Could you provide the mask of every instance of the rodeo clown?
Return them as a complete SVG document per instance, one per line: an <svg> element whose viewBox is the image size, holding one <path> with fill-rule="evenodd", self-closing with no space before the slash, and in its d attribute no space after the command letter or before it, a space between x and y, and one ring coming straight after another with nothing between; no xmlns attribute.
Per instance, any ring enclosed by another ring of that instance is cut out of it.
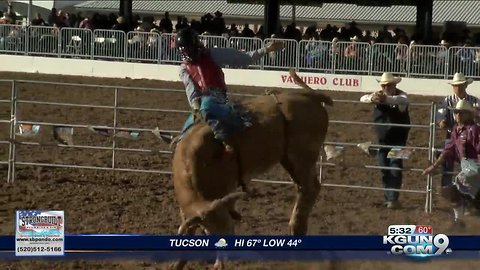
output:
<svg viewBox="0 0 480 270"><path fill-rule="evenodd" d="M471 200L478 200L478 192L480 188L480 181L478 173L474 172L479 169L477 163L480 157L480 126L474 122L474 118L476 110L471 103L464 99L456 103L455 108L450 108L453 112L456 124L452 127L450 141L446 144L442 153L434 163L424 170L423 174L429 174L436 168L441 165L444 161L448 161L452 163L456 161L461 163L462 171L447 185L442 185L442 196L451 202L453 208L454 216L453 228L463 228L465 224L462 219L464 212L465 201L469 198L465 195L470 195Z"/></svg>
<svg viewBox="0 0 480 270"><path fill-rule="evenodd" d="M197 33L191 27L178 32L176 38L176 46L179 50L183 63L181 64L180 77L185 86L188 100L193 112L187 119L182 130L181 135L174 140L175 143L179 141L184 133L192 126L195 121L194 117L200 117L212 128L215 138L224 144L226 157L234 152L231 143L228 143L229 136L233 131L248 125L233 109L227 98L227 87L224 78L224 74L222 70L222 66L227 65L231 67L245 67L254 63L262 57L269 53L283 48L283 43L279 42L274 42L261 49L245 53L231 48L205 48L200 41Z"/></svg>
<svg viewBox="0 0 480 270"><path fill-rule="evenodd" d="M439 105L436 117L438 125L441 129L446 130L445 144L447 144L451 137L451 132L455 123L454 116L454 110L448 109L456 106L454 105L460 100L465 100L474 106L478 108L478 99L474 96L467 93L467 87L474 81L468 77L467 79L463 73L455 73L452 80L448 82L452 86L453 94L445 97ZM442 172L441 181L441 186L447 186L451 185L453 176L454 162L450 162L446 159L441 165ZM440 154L438 152L437 159Z"/></svg>

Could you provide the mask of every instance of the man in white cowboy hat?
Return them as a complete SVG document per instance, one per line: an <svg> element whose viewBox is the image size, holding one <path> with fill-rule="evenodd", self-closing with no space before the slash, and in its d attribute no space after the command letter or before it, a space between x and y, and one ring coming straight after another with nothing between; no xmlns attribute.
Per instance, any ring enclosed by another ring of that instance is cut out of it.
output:
<svg viewBox="0 0 480 270"><path fill-rule="evenodd" d="M471 103L464 99L460 99L456 104L454 108L450 107L447 108L453 111L456 124L452 128L450 141L445 146L441 154L434 163L424 170L423 174L429 174L441 164L447 161L453 164L455 161L460 162L462 159L478 161L480 156L480 126L474 122L474 117L476 110ZM453 180L446 185L442 185L442 196L451 202L454 214L454 220L453 224L456 228L465 226L462 218L466 200L467 199L458 189L460 186L458 182L460 175L455 178L455 184ZM473 195L477 195L476 190Z"/></svg>
<svg viewBox="0 0 480 270"><path fill-rule="evenodd" d="M410 125L410 118L408 109L409 101L406 93L397 88L397 84L401 81L401 77L396 77L390 73L384 73L379 81L382 90L362 96L360 100L362 102L375 104L373 115L374 123L385 124L399 124ZM398 146L402 147L406 145L410 128L405 127L382 125L375 125L375 129L377 136L378 144L386 146L379 149L377 155L379 166L384 167L391 167L397 169L381 169L382 181L385 188L401 189L402 184L402 173L403 163L402 159L393 159L388 158L388 154L392 148L387 146ZM398 199L399 191L384 191L386 207L391 209L399 207Z"/></svg>
<svg viewBox="0 0 480 270"><path fill-rule="evenodd" d="M451 137L451 132L455 122L453 110L447 109L455 107L458 102L462 100L466 100L475 107L478 107L478 99L474 96L467 94L466 90L468 85L474 81L471 79L467 79L463 73L455 73L453 79L448 82L452 87L453 91L453 95L450 95L444 98L439 105L439 108L436 114L437 123L440 128L446 130L446 137L445 144L447 144ZM442 174L441 183L442 187L450 185L453 177L452 172L454 168L453 162L446 161L442 163Z"/></svg>

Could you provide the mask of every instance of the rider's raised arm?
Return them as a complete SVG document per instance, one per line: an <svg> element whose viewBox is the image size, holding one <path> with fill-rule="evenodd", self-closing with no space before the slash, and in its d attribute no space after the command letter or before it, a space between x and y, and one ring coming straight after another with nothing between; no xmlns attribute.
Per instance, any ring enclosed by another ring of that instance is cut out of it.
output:
<svg viewBox="0 0 480 270"><path fill-rule="evenodd" d="M244 52L231 48L211 48L210 52L213 59L217 65L222 66L227 65L233 67L241 67L248 66L254 63L267 54L267 48L262 48L254 51Z"/></svg>
<svg viewBox="0 0 480 270"><path fill-rule="evenodd" d="M201 97L201 93L197 90L197 87L195 83L192 79L188 72L187 73L186 67L183 63L180 68L180 72L179 74L180 78L184 84L188 101L191 107L194 108L195 102L199 98Z"/></svg>

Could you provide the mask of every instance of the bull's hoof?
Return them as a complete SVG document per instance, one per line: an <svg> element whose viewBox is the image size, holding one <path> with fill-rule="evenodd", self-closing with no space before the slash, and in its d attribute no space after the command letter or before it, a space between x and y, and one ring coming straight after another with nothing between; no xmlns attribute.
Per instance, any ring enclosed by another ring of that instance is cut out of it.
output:
<svg viewBox="0 0 480 270"><path fill-rule="evenodd" d="M176 262L175 262L169 265L167 269L170 270L179 270L183 269L186 263L182 261L178 261Z"/></svg>
<svg viewBox="0 0 480 270"><path fill-rule="evenodd" d="M465 222L464 221L459 219L455 219L451 224L449 228L450 231L457 232L463 232L465 230L466 226Z"/></svg>
<svg viewBox="0 0 480 270"><path fill-rule="evenodd" d="M214 270L223 270L224 268L224 264L222 260L216 260L216 261L213 267Z"/></svg>

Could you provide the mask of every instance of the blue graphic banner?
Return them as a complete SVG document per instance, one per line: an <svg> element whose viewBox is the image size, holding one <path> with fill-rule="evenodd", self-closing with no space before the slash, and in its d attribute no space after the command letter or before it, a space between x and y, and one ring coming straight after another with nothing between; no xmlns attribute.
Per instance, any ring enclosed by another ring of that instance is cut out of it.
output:
<svg viewBox="0 0 480 270"><path fill-rule="evenodd" d="M36 259L59 261L64 260L105 260L109 259L116 260L141 260L170 261L183 259L186 260L214 260L218 254L224 258L230 260L267 261L265 260L286 261L311 261L334 260L405 260L415 262L422 262L436 260L480 259L480 255L478 251L464 251L466 250L455 251L451 254L432 257L418 258L392 255L385 251L355 251L343 250L327 251L313 250L309 251L303 250L282 250L272 251L264 250L248 251L244 250L234 251L230 250L202 251L175 251L171 250L159 251L104 251L90 252L70 251L66 250L64 256L54 256L35 258ZM14 251L0 251L0 260L21 260L23 259L32 260L32 257L16 257Z"/></svg>
<svg viewBox="0 0 480 270"><path fill-rule="evenodd" d="M207 237L197 236L173 236L163 235L159 236L149 235L65 235L65 250L70 251L74 250L81 251L145 251L168 250L180 251L217 250L232 251L247 250L263 250L267 251L282 250L294 251L295 250L314 250L333 251L337 250L366 251L388 251L392 245L383 245L383 236L306 236L302 237L284 236L211 236ZM448 236L449 240L448 247L455 251L462 250L480 250L480 236ZM0 236L0 251L15 251L15 236Z"/></svg>

